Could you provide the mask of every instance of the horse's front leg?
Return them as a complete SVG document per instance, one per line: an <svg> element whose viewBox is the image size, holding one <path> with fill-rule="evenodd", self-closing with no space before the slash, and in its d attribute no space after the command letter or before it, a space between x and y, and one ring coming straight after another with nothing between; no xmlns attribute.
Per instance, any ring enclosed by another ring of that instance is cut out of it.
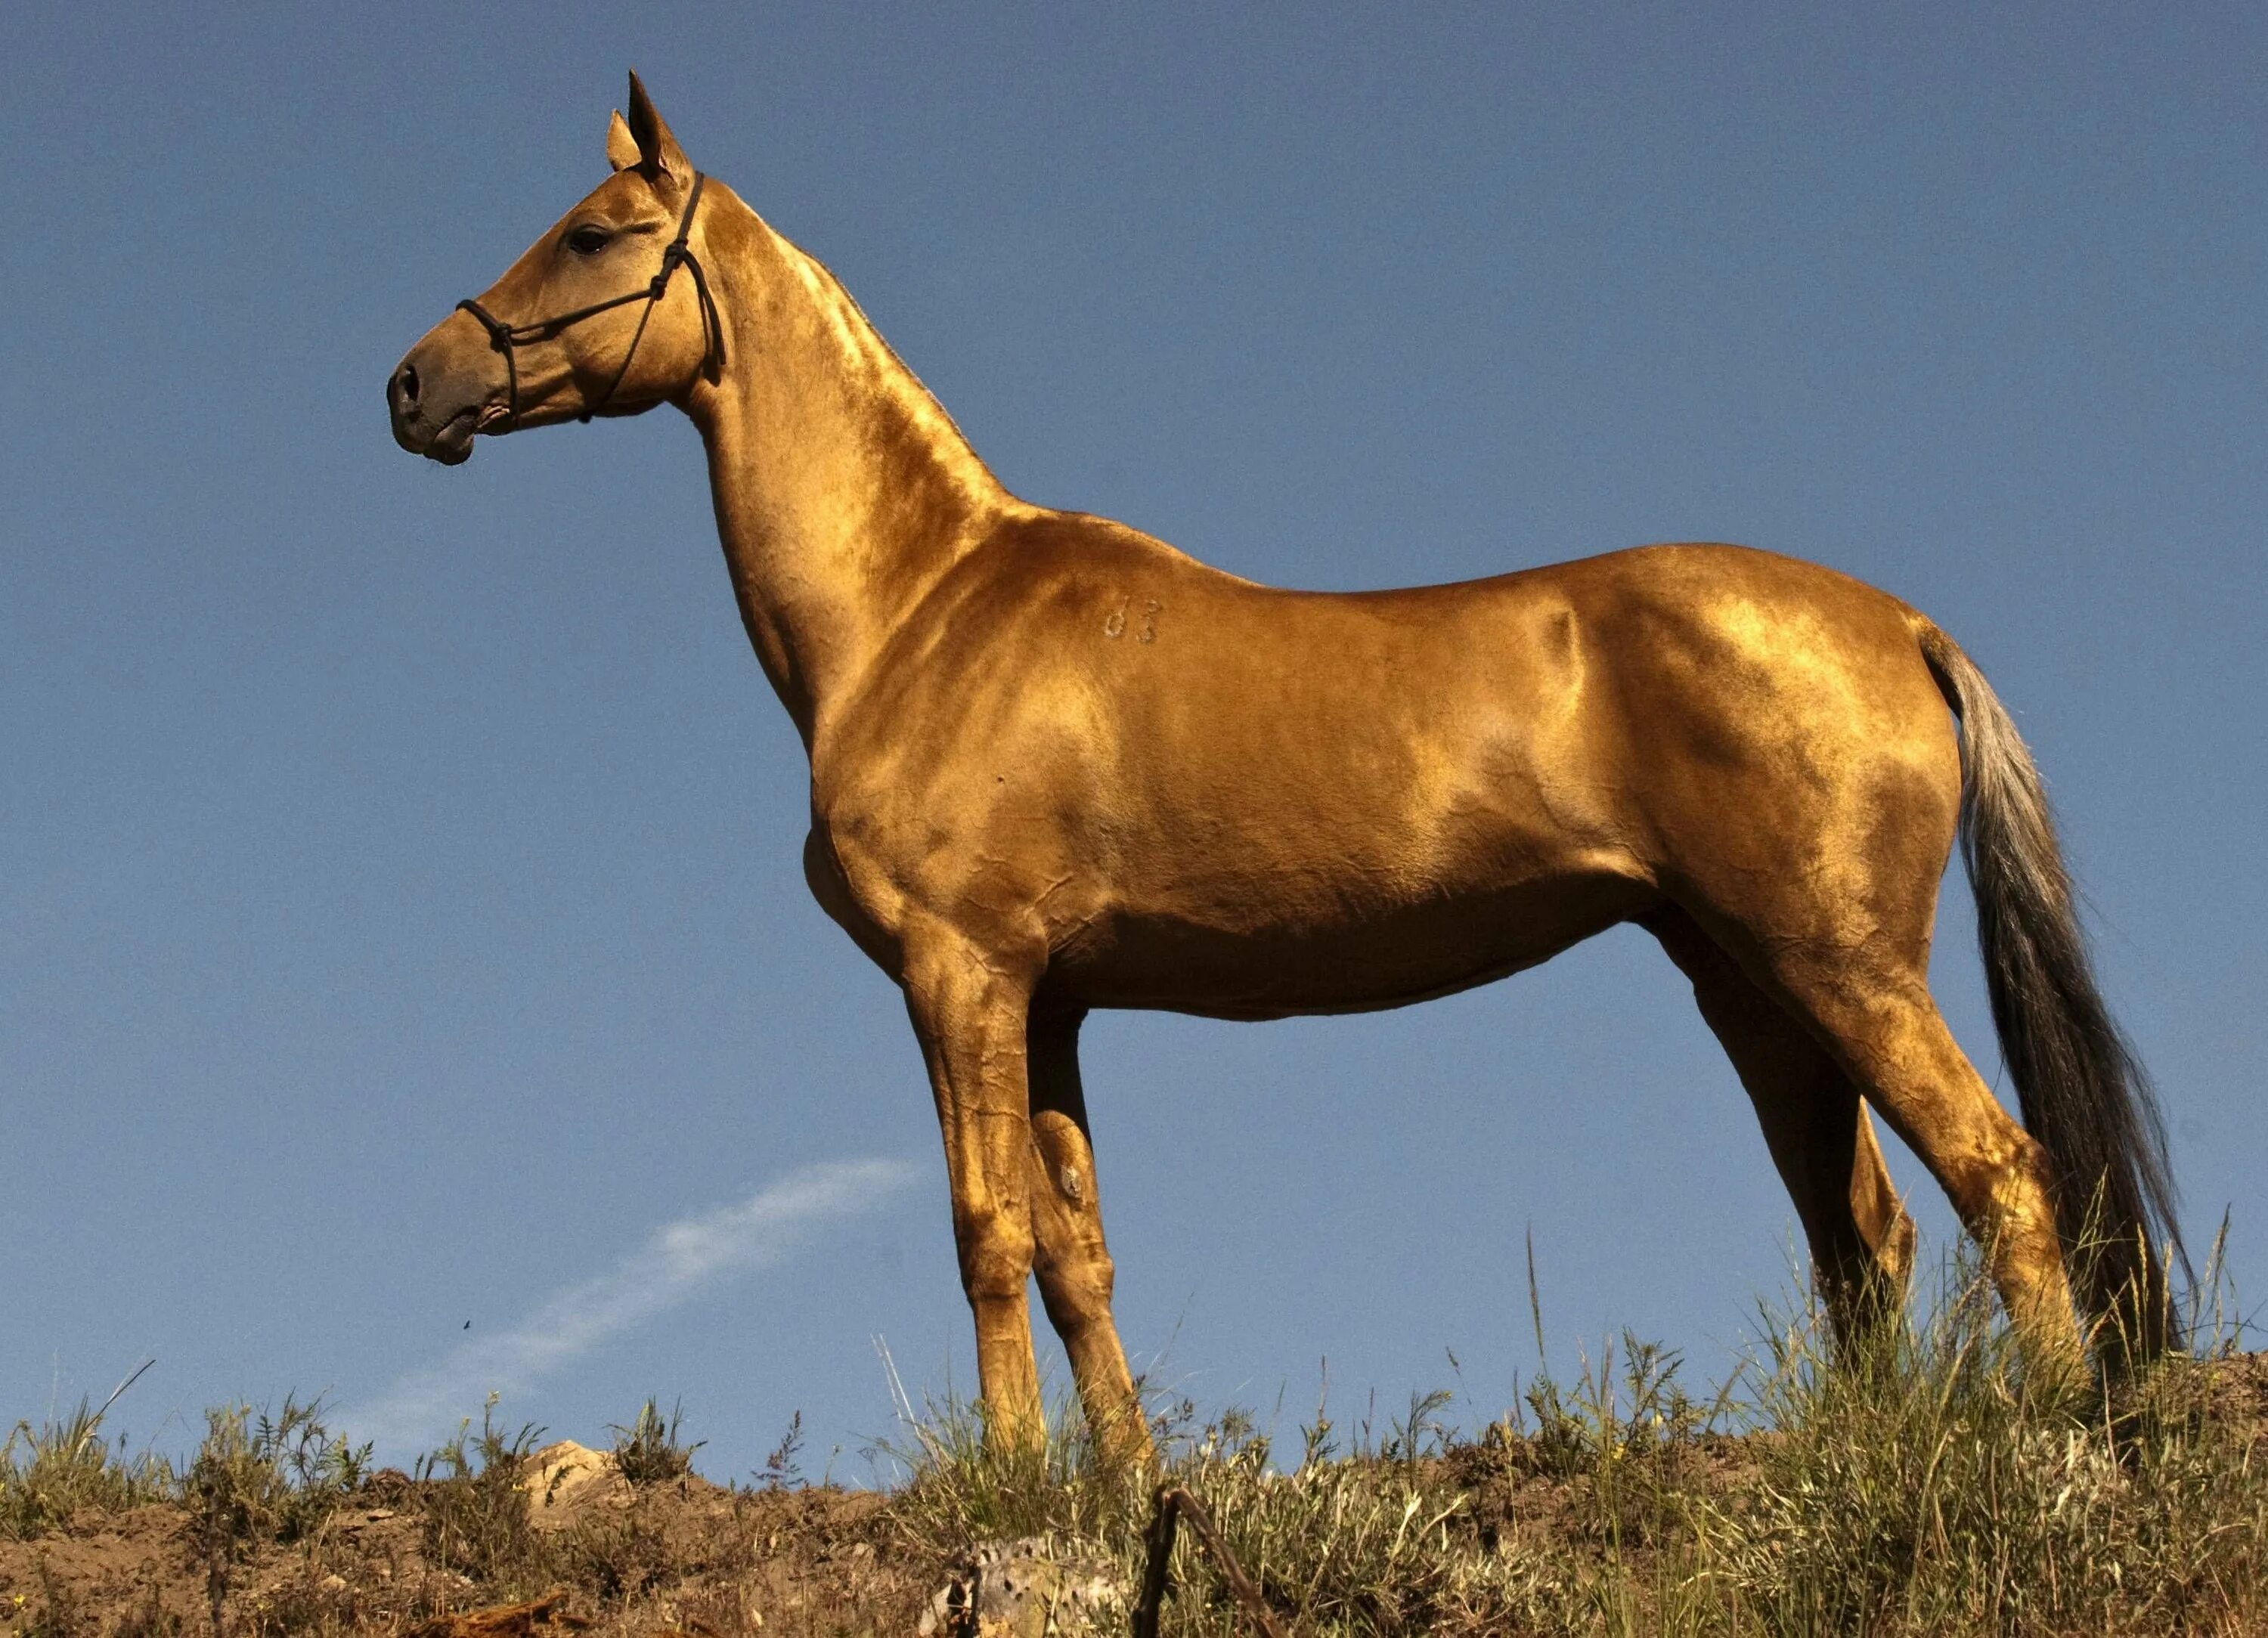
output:
<svg viewBox="0 0 2268 1638"><path fill-rule="evenodd" d="M947 1164L953 1220L963 1287L973 1312L987 1443L995 1451L1035 1444L1045 1436L1027 1297L1035 1250L1030 1187L1035 1170L1027 1084L1026 1031L1032 984L972 944L943 933L909 944L903 980L909 1013L930 1069Z"/></svg>
<svg viewBox="0 0 2268 1638"><path fill-rule="evenodd" d="M1092 1142L1077 1056L1080 1013L1035 1010L1029 1024L1027 1057L1035 1174L1031 1186L1038 1282L1049 1318L1065 1346L1091 1437L1113 1462L1153 1465L1154 1451L1111 1311L1114 1270L1104 1237Z"/></svg>

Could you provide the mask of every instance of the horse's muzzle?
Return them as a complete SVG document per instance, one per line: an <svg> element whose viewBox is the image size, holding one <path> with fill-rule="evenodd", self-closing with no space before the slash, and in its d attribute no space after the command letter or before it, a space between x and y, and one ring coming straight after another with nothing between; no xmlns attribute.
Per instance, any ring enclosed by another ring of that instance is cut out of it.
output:
<svg viewBox="0 0 2268 1638"><path fill-rule="evenodd" d="M463 367L464 361L452 357L465 349L444 344L436 332L413 348L388 378L386 391L390 420L395 441L404 450L453 466L470 457L475 432L497 418L497 385L482 378L484 371ZM488 362L483 348L480 363Z"/></svg>

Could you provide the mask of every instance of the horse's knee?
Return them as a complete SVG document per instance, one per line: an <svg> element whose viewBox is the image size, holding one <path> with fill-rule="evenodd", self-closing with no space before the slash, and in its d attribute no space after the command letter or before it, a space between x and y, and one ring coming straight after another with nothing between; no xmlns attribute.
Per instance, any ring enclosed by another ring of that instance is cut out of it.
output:
<svg viewBox="0 0 2268 1638"><path fill-rule="evenodd" d="M1109 1254L1098 1245L1079 1246L1065 1254L1050 1254L1043 1249L1035 1267L1046 1311L1059 1333L1079 1330L1109 1318L1115 1284L1115 1267Z"/></svg>
<svg viewBox="0 0 2268 1638"><path fill-rule="evenodd" d="M2015 1128L2013 1150L1991 1191L1989 1218L1993 1234L2019 1258L2063 1282L2061 1241L2055 1200L2052 1164L2043 1147L2026 1132Z"/></svg>
<svg viewBox="0 0 2268 1638"><path fill-rule="evenodd" d="M1085 1135L1075 1120L1057 1110L1041 1110L1032 1117L1032 1129L1035 1157L1039 1167L1038 1186L1043 1191L1057 1198L1074 1214L1095 1209L1096 1194L1092 1151Z"/></svg>
<svg viewBox="0 0 2268 1638"><path fill-rule="evenodd" d="M1035 1239L1029 1224L1021 1216L990 1208L973 1208L956 1212L954 1223L962 1286L971 1303L1022 1297L1034 1268Z"/></svg>
<svg viewBox="0 0 2268 1638"><path fill-rule="evenodd" d="M1035 1270L1048 1313L1059 1329L1078 1328L1108 1317L1115 1279L1114 1267L1103 1238L1090 1147L1075 1121L1057 1112L1044 1111L1035 1117L1035 1219L1038 1234Z"/></svg>

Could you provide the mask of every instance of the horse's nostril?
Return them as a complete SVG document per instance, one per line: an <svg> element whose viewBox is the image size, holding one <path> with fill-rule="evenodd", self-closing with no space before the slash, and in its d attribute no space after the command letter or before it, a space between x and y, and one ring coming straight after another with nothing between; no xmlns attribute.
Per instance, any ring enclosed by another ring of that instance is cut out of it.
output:
<svg viewBox="0 0 2268 1638"><path fill-rule="evenodd" d="M416 402L419 393L419 378L414 365L405 363L397 374L396 384L401 398L405 404Z"/></svg>

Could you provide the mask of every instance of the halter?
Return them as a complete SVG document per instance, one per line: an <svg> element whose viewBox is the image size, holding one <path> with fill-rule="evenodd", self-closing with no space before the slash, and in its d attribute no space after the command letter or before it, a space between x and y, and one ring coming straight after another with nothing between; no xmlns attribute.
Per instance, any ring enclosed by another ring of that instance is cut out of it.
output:
<svg viewBox="0 0 2268 1638"><path fill-rule="evenodd" d="M697 293L704 335L703 374L711 383L718 379L725 362L722 324L700 263L689 247L689 231L705 180L704 174L696 172L674 239L665 249L659 268L645 287L555 316L516 326L503 323L471 297L457 303L487 330L493 349L502 354L507 367L508 413L500 430L510 430L518 424L519 410L515 347L552 338L567 327L598 314L643 298L646 303L627 352L605 393L577 417L585 423L608 407L627 373L652 313L666 292L675 268L682 263L691 274Z"/></svg>

